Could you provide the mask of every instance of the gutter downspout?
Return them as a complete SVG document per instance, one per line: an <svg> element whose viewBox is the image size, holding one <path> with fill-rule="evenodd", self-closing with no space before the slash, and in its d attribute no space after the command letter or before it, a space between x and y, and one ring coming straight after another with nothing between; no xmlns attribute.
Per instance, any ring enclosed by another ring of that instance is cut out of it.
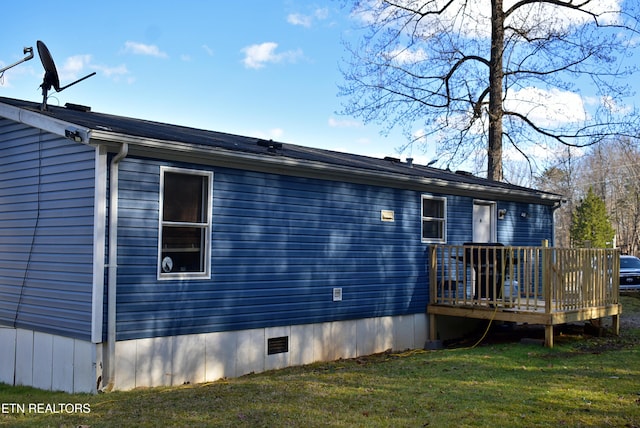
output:
<svg viewBox="0 0 640 428"><path fill-rule="evenodd" d="M117 262L118 250L118 186L119 162L127 156L128 152L128 143L122 143L120 150L112 160L110 166L109 207L109 232L108 283L107 326L107 382L103 390L109 392L114 388L115 382L115 361L116 329L116 303L117 273L118 267Z"/></svg>

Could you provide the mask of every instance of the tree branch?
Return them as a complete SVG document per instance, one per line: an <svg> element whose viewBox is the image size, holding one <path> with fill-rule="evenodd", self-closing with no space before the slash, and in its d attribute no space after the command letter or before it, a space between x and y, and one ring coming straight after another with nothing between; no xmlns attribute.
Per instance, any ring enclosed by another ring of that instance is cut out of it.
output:
<svg viewBox="0 0 640 428"><path fill-rule="evenodd" d="M504 111L504 115L515 117L519 119L525 123L536 132L546 137L550 138L570 147L587 147L597 143L612 135L610 132L605 132L601 131L595 132L585 132L591 129L598 129L604 126L622 126L628 124L622 123L617 123L595 124L581 127L572 134L566 134L559 132L552 132L538 126L527 116L517 112L511 111ZM621 131L615 135L621 137L625 136L631 138L637 138L636 134L632 132L627 134ZM591 139L588 143L583 144L570 142L571 139Z"/></svg>
<svg viewBox="0 0 640 428"><path fill-rule="evenodd" d="M595 18L598 16L593 13L582 9L582 8L592 2L592 0L585 0L580 3L574 4L572 0L567 1L559 0L521 0L513 5L505 12L505 16L509 16L517 10L524 6L531 4L537 4L544 3L576 10L583 12L592 16Z"/></svg>
<svg viewBox="0 0 640 428"><path fill-rule="evenodd" d="M455 0L449 0L441 9L437 10L432 10L425 12L421 12L421 11L410 8L405 5L394 2L387 0L383 0L383 3L390 7L394 7L398 9L418 15L423 18L429 15L440 15L453 4ZM423 8L426 5L422 5Z"/></svg>

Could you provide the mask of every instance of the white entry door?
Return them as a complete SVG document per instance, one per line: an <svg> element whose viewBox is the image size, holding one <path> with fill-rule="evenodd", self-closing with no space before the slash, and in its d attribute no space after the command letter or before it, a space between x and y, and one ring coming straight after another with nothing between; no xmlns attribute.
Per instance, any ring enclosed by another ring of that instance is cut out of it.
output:
<svg viewBox="0 0 640 428"><path fill-rule="evenodd" d="M474 201L473 208L473 242L496 242L497 236L496 212L495 208L496 204L494 202L478 201Z"/></svg>

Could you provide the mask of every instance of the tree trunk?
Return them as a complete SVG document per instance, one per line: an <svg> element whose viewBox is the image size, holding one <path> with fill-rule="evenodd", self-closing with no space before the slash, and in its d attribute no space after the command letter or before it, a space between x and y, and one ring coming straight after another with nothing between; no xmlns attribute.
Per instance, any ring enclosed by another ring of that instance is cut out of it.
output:
<svg viewBox="0 0 640 428"><path fill-rule="evenodd" d="M504 75L503 68L504 26L504 21L503 0L492 0L492 28L490 62L489 79L490 88L489 111L488 164L487 177L489 180L502 181L503 177L502 160L502 130L503 108L502 104L503 96L502 88Z"/></svg>

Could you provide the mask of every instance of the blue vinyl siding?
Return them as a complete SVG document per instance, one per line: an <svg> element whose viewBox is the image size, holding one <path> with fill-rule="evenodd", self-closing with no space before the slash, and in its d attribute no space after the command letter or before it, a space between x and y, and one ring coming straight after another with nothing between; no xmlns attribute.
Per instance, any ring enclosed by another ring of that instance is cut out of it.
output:
<svg viewBox="0 0 640 428"><path fill-rule="evenodd" d="M504 219L498 220L498 241L506 245L523 246L540 246L543 240L549 240L549 245L553 245L553 207L546 205L541 205L518 203L507 203L503 202L498 204L498 209L507 209ZM526 213L527 217L522 217L521 213Z"/></svg>
<svg viewBox="0 0 640 428"><path fill-rule="evenodd" d="M473 236L472 229L473 198L448 195L441 195L446 197L447 201L447 244L458 245L471 241Z"/></svg>
<svg viewBox="0 0 640 428"><path fill-rule="evenodd" d="M553 245L553 211L552 206L523 203L497 201L497 209L507 209L506 218L497 220L497 242L507 245L520 246L540 246L543 240L549 240L549 244ZM458 245L472 241L473 233L473 208L474 198L448 195L441 195L447 198L448 215L447 244ZM525 219L521 215L525 211L528 215Z"/></svg>
<svg viewBox="0 0 640 428"><path fill-rule="evenodd" d="M90 339L93 254L94 149L53 135L6 120L0 121L0 324L46 332L82 339Z"/></svg>
<svg viewBox="0 0 640 428"><path fill-rule="evenodd" d="M297 324L424 312L427 300L426 273L426 246L420 242L420 193L361 185L214 168L213 193L212 271L211 280L172 281L156 279L160 164L153 161L128 158L121 163L120 182L120 213L118 295L118 340L124 339ZM395 222L381 222L379 213L382 209L395 211ZM342 287L343 301L332 302L333 287Z"/></svg>

